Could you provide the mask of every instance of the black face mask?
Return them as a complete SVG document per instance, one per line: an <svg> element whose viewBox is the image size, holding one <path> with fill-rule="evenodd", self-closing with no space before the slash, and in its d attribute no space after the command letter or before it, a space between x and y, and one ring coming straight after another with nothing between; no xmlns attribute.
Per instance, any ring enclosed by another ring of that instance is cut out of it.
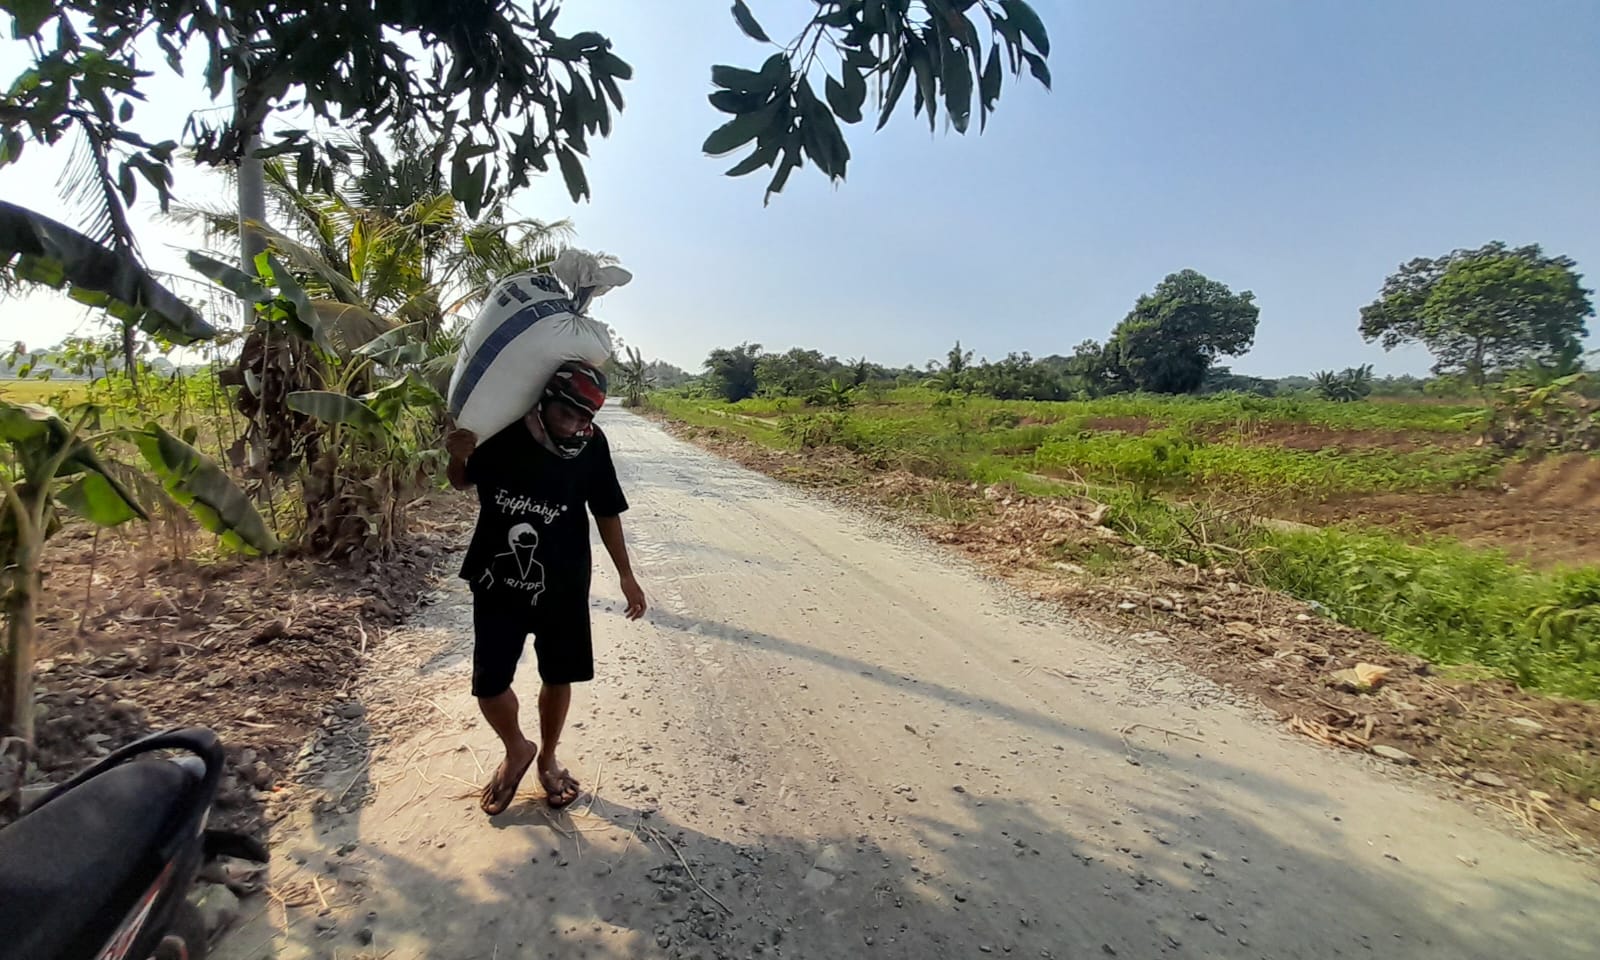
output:
<svg viewBox="0 0 1600 960"><path fill-rule="evenodd" d="M542 429L544 446L551 452L564 459L576 458L586 447L593 434L593 426L592 421L573 435L565 438L557 437L551 430L544 413L546 404L552 402L565 403L561 400L547 400L540 403L537 411Z"/></svg>

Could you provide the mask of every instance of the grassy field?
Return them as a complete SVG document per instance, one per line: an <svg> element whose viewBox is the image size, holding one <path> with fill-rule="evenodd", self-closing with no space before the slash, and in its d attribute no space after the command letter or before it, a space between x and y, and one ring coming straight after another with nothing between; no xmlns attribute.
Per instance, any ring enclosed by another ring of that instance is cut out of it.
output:
<svg viewBox="0 0 1600 960"><path fill-rule="evenodd" d="M1516 490L1506 486L1507 470L1530 470L1474 444L1484 411L1470 406L1373 402L1344 404L1296 399L1133 397L1062 403L1007 402L906 389L861 396L846 410L821 410L791 398L751 400L736 404L670 395L658 396L657 407L681 422L727 430L772 448L844 448L871 467L976 484L1007 484L1035 496L1089 495L1111 506L1108 524L1159 553L1197 563L1246 563L1257 581L1322 605L1333 617L1443 663L1479 663L1530 688L1600 699L1600 543L1591 543L1589 530L1600 530L1600 509L1586 492L1600 484L1600 461L1579 457L1561 467L1578 497L1518 480ZM1257 523L1257 518L1305 519L1317 525ZM1563 566L1539 565L1541 556L1560 556ZM1200 519L1208 520L1206 538L1193 533Z"/></svg>
<svg viewBox="0 0 1600 960"><path fill-rule="evenodd" d="M45 404L68 403L82 399L88 389L87 381L21 379L17 380L0 380L0 397L15 402Z"/></svg>

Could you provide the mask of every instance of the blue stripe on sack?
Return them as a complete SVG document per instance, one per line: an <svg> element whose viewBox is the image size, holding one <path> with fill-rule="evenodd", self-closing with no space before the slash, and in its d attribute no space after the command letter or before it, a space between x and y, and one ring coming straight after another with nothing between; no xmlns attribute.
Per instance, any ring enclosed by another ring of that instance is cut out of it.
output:
<svg viewBox="0 0 1600 960"><path fill-rule="evenodd" d="M449 413L457 418L478 383L503 350L540 320L559 313L574 313L572 304L566 298L553 298L525 306L506 320L483 341L469 362L450 397Z"/></svg>

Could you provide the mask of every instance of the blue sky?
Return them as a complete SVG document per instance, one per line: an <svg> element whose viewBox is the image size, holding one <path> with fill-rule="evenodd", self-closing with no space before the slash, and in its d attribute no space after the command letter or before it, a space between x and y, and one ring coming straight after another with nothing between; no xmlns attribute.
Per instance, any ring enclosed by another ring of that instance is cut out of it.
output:
<svg viewBox="0 0 1600 960"><path fill-rule="evenodd" d="M807 169L763 210L761 176L730 180L697 148L721 117L705 102L712 62L757 65L766 52L738 32L722 3L572 0L561 14L566 29L599 28L637 69L617 132L592 146L593 202L573 207L558 180L539 182L514 202L521 215L575 219L581 245L617 254L637 280L603 300L595 312L646 353L695 369L710 348L751 339L775 350L800 345L892 364L925 363L958 338L981 355L1066 352L1084 338L1101 338L1163 275L1187 267L1257 295L1262 317L1254 350L1231 364L1238 371L1276 376L1372 361L1380 372L1423 372L1430 361L1420 350L1385 352L1359 339L1356 314L1400 261L1500 239L1573 256L1593 288L1600 273L1600 2L1544 0L1522 4L1468 0L1125 0L1071 3L1035 0L1053 38L1054 93L1027 81L1007 88L985 135L933 134L906 109L882 132L847 127L854 154L847 183L834 187ZM0 316L0 338L46 342L81 322L75 307L36 298ZM0 176L0 196L60 214L49 194L61 161L39 151ZM177 132L188 109L205 105L197 80L162 80L140 126ZM809 5L798 0L750 0L769 33L785 38ZM153 262L176 270L182 233L154 223L144 245ZM0 72L12 76L20 62L17 48L0 51ZM214 192L189 172L179 189Z"/></svg>

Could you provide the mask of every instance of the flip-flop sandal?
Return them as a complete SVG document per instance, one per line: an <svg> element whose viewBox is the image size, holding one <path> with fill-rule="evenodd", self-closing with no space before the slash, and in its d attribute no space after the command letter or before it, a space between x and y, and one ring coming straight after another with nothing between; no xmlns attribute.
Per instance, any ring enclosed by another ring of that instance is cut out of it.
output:
<svg viewBox="0 0 1600 960"><path fill-rule="evenodd" d="M505 761L497 768L495 778L485 788L480 797L480 809L492 817L504 812L515 798L518 787L528 771L537 760L538 747L534 744L534 752L516 773L508 779L505 775Z"/></svg>
<svg viewBox="0 0 1600 960"><path fill-rule="evenodd" d="M574 803L582 794L581 786L568 770L563 770L556 774L557 784L557 789L551 790L551 781L546 779L545 771L540 771L539 776L541 784L546 791L547 802L552 809L562 809ZM570 789L570 797L566 794Z"/></svg>

